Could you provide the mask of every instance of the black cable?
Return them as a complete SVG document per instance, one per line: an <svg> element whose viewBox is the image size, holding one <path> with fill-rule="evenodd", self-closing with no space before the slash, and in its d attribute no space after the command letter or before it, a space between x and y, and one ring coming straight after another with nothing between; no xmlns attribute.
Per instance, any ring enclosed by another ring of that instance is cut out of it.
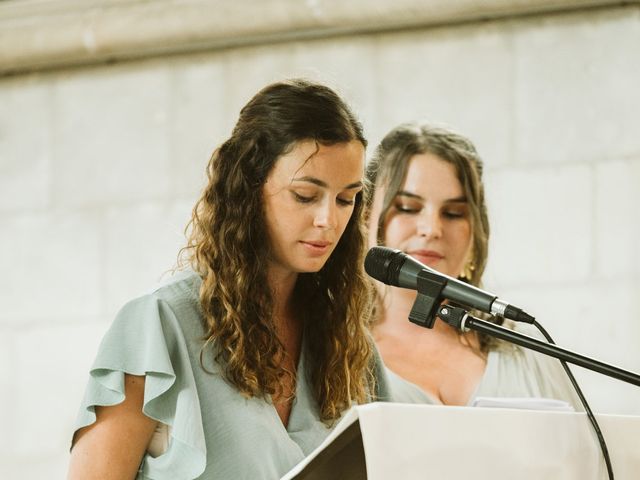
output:
<svg viewBox="0 0 640 480"><path fill-rule="evenodd" d="M596 419L592 412L590 407L579 386L569 367L565 361L558 359L570 380L585 410L590 421L597 436L607 469L609 479L613 480L614 476L609 454L607 446L603 435ZM551 344L555 344L552 338L549 334L538 322L534 320L533 324L547 340Z"/></svg>

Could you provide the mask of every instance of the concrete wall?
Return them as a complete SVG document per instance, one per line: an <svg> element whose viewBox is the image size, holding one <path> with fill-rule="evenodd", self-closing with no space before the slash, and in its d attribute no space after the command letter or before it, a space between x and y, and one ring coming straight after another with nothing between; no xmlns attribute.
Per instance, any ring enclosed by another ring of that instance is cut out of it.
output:
<svg viewBox="0 0 640 480"><path fill-rule="evenodd" d="M493 230L486 286L535 314L560 344L625 368L640 372L640 316L636 305L640 292L640 124L640 8L627 6L374 32L219 49L108 64L16 74L0 78L0 400L0 478L63 478L72 425L96 348L115 312L125 301L149 289L173 265L191 207L204 180L204 167L212 148L227 136L240 108L256 90L272 80L301 75L324 81L339 89L360 115L372 146L396 123L425 117L454 126L474 139L486 162L488 197ZM640 414L640 389L575 367L595 412Z"/></svg>

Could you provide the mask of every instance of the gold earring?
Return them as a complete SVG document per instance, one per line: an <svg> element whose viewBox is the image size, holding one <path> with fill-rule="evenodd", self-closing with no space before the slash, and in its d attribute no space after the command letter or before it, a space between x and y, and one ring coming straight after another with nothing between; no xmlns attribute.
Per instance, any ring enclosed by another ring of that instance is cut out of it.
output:
<svg viewBox="0 0 640 480"><path fill-rule="evenodd" d="M473 272L475 271L476 267L473 257L471 257L468 262L464 266L462 274L459 276L463 279L467 279L465 280L471 281L473 277Z"/></svg>

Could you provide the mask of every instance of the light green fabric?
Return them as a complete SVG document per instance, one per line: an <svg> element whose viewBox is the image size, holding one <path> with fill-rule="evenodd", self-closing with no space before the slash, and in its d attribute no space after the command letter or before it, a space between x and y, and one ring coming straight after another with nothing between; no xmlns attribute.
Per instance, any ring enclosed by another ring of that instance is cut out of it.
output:
<svg viewBox="0 0 640 480"><path fill-rule="evenodd" d="M535 397L552 398L566 401L577 411L582 411L583 407L559 360L517 345L504 343L500 347L489 352L484 375L474 394L470 397L470 405L476 397ZM525 324L517 324L513 329L517 332L538 339L543 339L542 335L532 326Z"/></svg>
<svg viewBox="0 0 640 480"><path fill-rule="evenodd" d="M132 301L122 308L102 342L96 359L90 372L90 377L75 429L95 422L95 406L119 404L124 398L124 373L146 376L143 412L148 416L171 426L171 437L168 450L156 458L146 455L143 459L137 479L181 480L186 479L276 479L283 475L321 443L330 431L319 419L316 404L307 382L304 350L298 366L296 396L286 430L272 403L257 398L247 399L223 379L219 366L212 361L213 355L203 355L207 372L200 365L200 354L205 333L198 299L200 280L193 272L174 279L154 292ZM396 395L388 379L385 367L376 355L377 391L378 399L413 402L401 388Z"/></svg>
<svg viewBox="0 0 640 480"><path fill-rule="evenodd" d="M402 403L436 404L435 403L432 398L423 390L418 386L405 380L391 370L387 369L387 378L390 386L390 390L394 392L395 401Z"/></svg>
<svg viewBox="0 0 640 480"><path fill-rule="evenodd" d="M503 342L499 347L489 352L484 373L475 391L470 397L467 405L471 406L477 397L527 398L536 397L559 399L567 402L577 411L583 411L582 405L559 361L553 358L516 345ZM418 386L403 379L389 370L388 380L395 395L402 397L402 402L421 403L433 403L429 396ZM513 330L538 339L543 338L533 326L518 324Z"/></svg>

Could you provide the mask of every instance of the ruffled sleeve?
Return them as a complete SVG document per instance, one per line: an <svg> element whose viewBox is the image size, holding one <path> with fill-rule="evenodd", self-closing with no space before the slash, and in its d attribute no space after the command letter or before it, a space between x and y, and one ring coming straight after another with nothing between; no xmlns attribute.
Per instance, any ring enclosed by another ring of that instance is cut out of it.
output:
<svg viewBox="0 0 640 480"><path fill-rule="evenodd" d="M168 450L158 457L145 456L141 465L138 478L161 479L192 479L198 477L206 468L206 449L200 405L187 343L190 336L187 331L186 336L178 317L166 301L155 295L148 295L129 302L119 313L103 339L91 370L89 380L75 426L76 430L94 423L96 419L95 407L115 405L124 401L124 374L145 375L145 387L143 409L144 414L171 427L171 437Z"/></svg>

